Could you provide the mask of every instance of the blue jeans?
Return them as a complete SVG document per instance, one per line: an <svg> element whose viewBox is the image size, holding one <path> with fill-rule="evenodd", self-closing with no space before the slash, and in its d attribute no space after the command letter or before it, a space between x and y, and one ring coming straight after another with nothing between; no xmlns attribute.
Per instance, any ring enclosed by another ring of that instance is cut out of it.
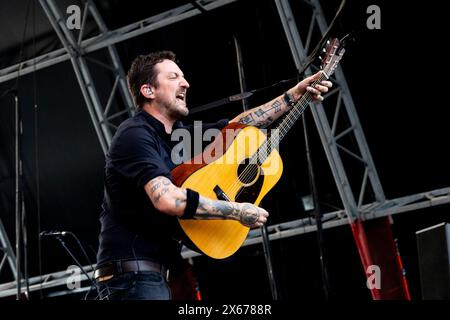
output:
<svg viewBox="0 0 450 320"><path fill-rule="evenodd" d="M96 300L171 300L172 297L170 289L166 281L161 273L149 271L142 271L140 272L127 272L114 277L109 280L101 282L97 282L98 288L93 288L94 293L98 289Z"/></svg>

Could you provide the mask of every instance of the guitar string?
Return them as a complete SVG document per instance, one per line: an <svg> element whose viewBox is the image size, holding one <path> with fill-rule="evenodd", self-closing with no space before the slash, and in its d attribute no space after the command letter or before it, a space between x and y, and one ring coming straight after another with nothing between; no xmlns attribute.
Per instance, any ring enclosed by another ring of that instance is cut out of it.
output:
<svg viewBox="0 0 450 320"><path fill-rule="evenodd" d="M292 113L288 115L285 119L283 119L279 126L279 129L277 129L280 133L277 140L281 140L292 126L298 118L304 111L305 109L312 100L310 94L305 94L303 99L299 100L292 110ZM255 154L252 158L251 163L255 165L257 160L263 158L264 162L270 153L267 153L273 145L278 145L279 143L274 141L274 137L277 137L277 135L273 135L265 141L267 146L261 146L259 152ZM314 85L318 83L322 80L319 80L315 82L312 84ZM302 106L299 108L300 104Z"/></svg>
<svg viewBox="0 0 450 320"><path fill-rule="evenodd" d="M299 100L295 105L292 110L282 121L278 127L279 133L280 131L282 136L278 135L278 144L285 135L290 129L297 119L299 118L306 108L312 101L312 97L311 93L307 91ZM243 179L248 179L253 175L252 170L253 170L251 165L257 164L258 158L261 159L260 151L264 153L263 156L264 161L261 162L261 166L271 153L267 154L268 150L272 150L272 136L263 142L263 144L269 144L263 148L259 147L257 152L254 154L249 162L249 164L229 188L231 188L233 193L237 191L242 185L242 181L247 182ZM314 86L330 77L334 70L333 67L333 71L328 73L324 71L319 78L319 79L313 82ZM239 196L244 189L243 188L236 194L235 198ZM336 60L332 63L336 66L340 59ZM338 51L335 49L333 55ZM338 55L342 57L343 53ZM330 64L328 62L328 67ZM236 191L234 189L237 187Z"/></svg>
<svg viewBox="0 0 450 320"><path fill-rule="evenodd" d="M245 169L238 177L238 179L234 181L232 185L228 186L227 190L231 189L232 193L236 192L242 185L242 182L247 183L251 182L250 179L255 173L254 165L258 164L258 160L264 159L260 161L261 165L265 161L270 154L268 154L268 150L272 148L274 144L279 144L274 141L274 135L272 135L267 139L266 139L255 154L251 157L249 162ZM283 119L279 126L278 131L278 140L281 140L296 120L304 111L308 104L311 100L309 95L304 95L305 98L299 100L292 110L293 112ZM238 196L242 191L241 191L235 196ZM299 106L303 104L304 104L300 109Z"/></svg>
<svg viewBox="0 0 450 320"><path fill-rule="evenodd" d="M312 101L312 96L310 92L306 92L298 101L292 109L292 112L286 116L275 130L278 130L278 134L272 135L262 143L257 152L251 157L249 162L241 174L239 174L238 179L234 180L232 184L227 186L225 189L231 194L237 193L235 197L236 198L241 194L244 188L238 191L244 184L254 181L256 177L249 181L251 177L258 173L254 166L262 167L258 164L258 160L264 159L259 163L263 164L273 151L268 152L269 150L273 150L273 145L277 146L295 122L301 115ZM315 85L326 79L325 73L318 80L314 81L312 85ZM273 141L275 136L278 141Z"/></svg>
<svg viewBox="0 0 450 320"><path fill-rule="evenodd" d="M265 140L258 150L252 157L246 169L239 175L240 181L244 181L245 184L251 182L250 179L255 173L254 165L263 164L267 159L271 153L269 150L273 150L274 145L276 147L280 142L273 140L276 139L281 140L285 135L290 128L287 127L290 126L295 122L294 118L298 117L304 110L307 104L300 109L293 110L292 116L284 118L278 130L278 134L272 135ZM304 100L301 104L305 103L309 103L308 99L304 99Z"/></svg>

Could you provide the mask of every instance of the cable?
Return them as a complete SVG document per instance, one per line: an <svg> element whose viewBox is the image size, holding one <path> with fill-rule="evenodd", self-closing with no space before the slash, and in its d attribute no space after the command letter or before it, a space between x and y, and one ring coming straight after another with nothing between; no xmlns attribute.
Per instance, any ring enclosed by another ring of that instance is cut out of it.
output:
<svg viewBox="0 0 450 320"><path fill-rule="evenodd" d="M25 260L25 274L24 279L26 283L26 298L29 299L29 284L27 262L27 241L26 237L22 236L22 232L26 233L25 222L25 210L23 188L23 168L21 159L23 155L21 139L23 134L23 126L21 116L21 112L19 94L19 82L20 72L22 65L20 65L17 75L15 87L8 91L14 93L15 97L15 116L16 136L15 134L16 148L15 154L16 158L16 203L15 201L16 209L15 208L16 216L16 272L17 276L16 283L17 290L16 299L21 301L22 295L21 284L22 276L21 267L22 249ZM19 60L23 61L23 50L27 28L31 1L28 0L26 9L24 27L19 53Z"/></svg>
<svg viewBox="0 0 450 320"><path fill-rule="evenodd" d="M328 273L326 260L326 256L322 224L323 225L321 208L320 207L318 193L314 173L314 171L311 154L311 150L309 142L309 137L307 131L307 125L305 117L305 113L303 113L302 118L305 143L305 148L307 160L308 173L310 190L313 198L314 208L314 216L316 221L317 233L317 240L319 255L322 279L323 293L325 298L325 302L329 300L329 294L330 290Z"/></svg>
<svg viewBox="0 0 450 320"><path fill-rule="evenodd" d="M201 106L190 109L190 113L191 115L199 112L204 111L232 102L243 100L248 98L254 94L280 85L295 80L299 82L301 77L306 69L311 65L313 61L317 58L319 50L323 48L326 41L337 19L340 15L344 7L346 0L342 0L342 1L336 13L336 14L325 33L323 35L321 39L317 44L310 55L305 59L306 61L301 70L298 70L296 76L292 78L279 81L270 85L255 89L250 91L237 94L218 100L206 104ZM344 40L348 35L341 39Z"/></svg>
<svg viewBox="0 0 450 320"><path fill-rule="evenodd" d="M71 257L76 264L82 272L91 283L91 288L93 284L96 288L98 293L100 291L98 285L95 280L91 278L87 272L84 269L81 264L67 246L65 242L62 238L64 237L60 235L59 234L56 238L61 244L62 246ZM76 239L83 251L85 253L84 249L78 239L74 234L70 232L65 233L69 234Z"/></svg>
<svg viewBox="0 0 450 320"><path fill-rule="evenodd" d="M243 100L248 98L254 94L280 85L286 83L299 79L297 75L295 77L288 79L281 80L275 83L260 88L254 89L250 91L237 94L208 103L201 106L190 109L190 115L200 112L208 110L232 102Z"/></svg>
<svg viewBox="0 0 450 320"><path fill-rule="evenodd" d="M91 261L86 251L82 245L80 241L77 236L73 233L69 231L65 232L75 239L78 244L91 268L92 271L94 271L93 263ZM88 278L95 287L98 295L100 294L100 290L98 285L95 280L95 279ZM92 289L92 284L88 291L84 297L84 300L87 300L87 298ZM86 273L85 273L86 275L88 274Z"/></svg>
<svg viewBox="0 0 450 320"><path fill-rule="evenodd" d="M95 269L87 253L78 237L72 232L68 231L43 231L40 235L40 237L55 237L61 244L66 251L72 258L91 283L92 284L88 292L85 296L85 300L86 299L91 290L92 287L95 286L97 290L97 294L100 291L98 285L95 280L91 278L78 260L72 252L71 252L62 238L66 236L66 235L70 235L77 243L82 252L90 266L92 271Z"/></svg>
<svg viewBox="0 0 450 320"><path fill-rule="evenodd" d="M23 51L25 40L26 32L28 24L29 12L31 0L28 0L27 4L25 17L23 34L22 35L22 39L19 51L19 62L20 64L18 69L17 74L16 80L14 88L19 91L19 84L20 72L22 68L23 55Z"/></svg>
<svg viewBox="0 0 450 320"><path fill-rule="evenodd" d="M78 244L83 253L83 254L85 257L92 270L94 270L93 264L90 259L87 253L81 243L77 236L73 233L69 231L66 231L66 233L73 237Z"/></svg>
<svg viewBox="0 0 450 320"><path fill-rule="evenodd" d="M311 64L316 58L319 51L320 50L324 47L325 42L326 42L331 31L337 19L340 15L345 5L346 1L347 0L342 0L342 1L333 19L329 25L328 28L323 35L321 39L313 50L312 52L306 60L306 62L303 66L303 70L299 70L298 74L299 76L304 73L304 72Z"/></svg>

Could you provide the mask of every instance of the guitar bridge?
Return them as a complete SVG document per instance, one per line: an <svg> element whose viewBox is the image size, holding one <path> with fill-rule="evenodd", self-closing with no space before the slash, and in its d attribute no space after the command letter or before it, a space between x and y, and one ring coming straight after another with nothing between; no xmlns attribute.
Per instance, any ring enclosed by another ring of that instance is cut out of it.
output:
<svg viewBox="0 0 450 320"><path fill-rule="evenodd" d="M223 190L217 185L216 185L213 190L214 191L216 195L218 200L222 200L226 201L231 202L231 200Z"/></svg>

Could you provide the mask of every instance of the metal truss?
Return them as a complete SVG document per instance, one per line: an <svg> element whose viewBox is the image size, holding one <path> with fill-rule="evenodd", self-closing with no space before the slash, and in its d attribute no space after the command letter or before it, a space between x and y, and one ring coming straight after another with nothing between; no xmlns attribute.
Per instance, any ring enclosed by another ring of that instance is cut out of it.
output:
<svg viewBox="0 0 450 320"><path fill-rule="evenodd" d="M15 279L17 279L16 257L15 256L14 252L7 236L7 234L2 223L1 218L0 221L0 274L5 266L5 263L8 262L11 271Z"/></svg>
<svg viewBox="0 0 450 320"><path fill-rule="evenodd" d="M369 181L375 199L374 205L382 205L386 200L382 187L360 124L352 98L342 70L339 66L335 73L333 81L336 88L324 97L329 98L333 95L337 95L334 116L331 123L328 119L323 105L327 100L323 103L315 103L311 110L328 160L344 207L350 219L364 219L362 208ZM303 62L307 57L307 52L301 38L288 0L275 0L276 5L282 22L296 67L301 71ZM325 33L328 27L318 0L307 0L312 16L306 39L307 47L311 42L311 38L317 26L321 34ZM355 173L354 168L345 168L340 152L344 152L358 162L364 172L360 179L360 189L358 190L350 185L347 169ZM356 146L346 146L340 141L343 137L351 134L356 142ZM341 126L340 122L344 111L349 123L341 132L337 132L337 128ZM310 68L305 72L312 73ZM327 106L328 111L333 106Z"/></svg>
<svg viewBox="0 0 450 320"><path fill-rule="evenodd" d="M350 223L355 219L372 219L450 203L450 187L393 199L386 199L364 136L349 89L342 70L337 68L333 80L336 88L327 94L325 103L329 103L334 95L336 103L332 120L328 120L323 104L317 102L311 110L344 207L340 210L323 214L323 228L332 228ZM188 18L233 2L238 0L204 0L196 1L197 7L190 3L118 29L111 31L107 29L94 5L89 0L86 4L84 17L88 9L100 29L100 34L88 39L75 41L75 37L68 31L63 21L61 13L56 7L53 0L39 0L64 46L63 48L0 70L0 83L15 78L20 68L20 76L67 60L71 61L80 84L98 135L104 152L109 143L111 126L107 117L114 91L119 87L126 105L132 107L131 98L124 97L124 82L123 71L113 45L120 42ZM288 0L274 0L284 28L296 67L302 70L302 61L305 60L315 27L323 34L327 28L322 9L318 0L302 0L311 7L311 21L304 46L298 31ZM107 47L116 77L111 95L104 109L98 99L85 60L87 54ZM268 226L268 235L270 240L276 240L316 231L315 221L311 217ZM66 286L68 275L65 270L30 279L30 291ZM341 157L342 153L356 160L362 168L363 172L358 189L351 187L347 173L351 168L345 167ZM7 258L15 274L14 255L0 221L0 240L5 254L0 262L0 271ZM248 246L263 243L260 229L250 232L243 246ZM16 293L15 282L0 284L0 297L12 296ZM89 287L80 288L72 292L65 287L53 295L87 291ZM196 257L200 254L184 248L182 254L184 258ZM345 146L342 138L351 136L356 142L356 146ZM349 121L349 125L338 132L343 113ZM370 186L374 201L367 203L363 202ZM90 277L93 272L90 266L84 266ZM86 280L86 276L80 273L80 281ZM327 111L333 106L327 106Z"/></svg>
<svg viewBox="0 0 450 320"><path fill-rule="evenodd" d="M81 45L81 39L83 34L87 13L90 12L102 34L108 32L105 24L98 12L95 6L91 1L87 1L84 8L82 29L80 30L78 40L76 38L73 32L68 29L65 22L64 15L53 0L39 0L41 5L51 24L63 45L66 52L69 56L71 62L90 115L102 149L105 154L111 142L112 136L111 127L116 128L110 121L119 115L126 112L133 115L133 102L127 87L126 78L117 53L113 45L107 45L108 52L112 65L107 64L97 61L98 64L112 71L115 76L115 81L109 97L105 107L103 107L95 87L94 81L88 68L86 53L87 53ZM119 87L126 109L118 113L112 115L108 115L117 88Z"/></svg>
<svg viewBox="0 0 450 320"><path fill-rule="evenodd" d="M435 190L414 195L402 197L386 201L384 205L376 208L370 205L363 206L363 210L367 219L372 219L405 212L412 212L412 211L450 203L450 187ZM59 288L60 292L52 292L51 296L84 292L88 290L90 286L87 281L85 286L70 291L67 287L67 282L71 274L65 271L60 271L38 277L34 277L30 279L30 291L44 290L53 288L55 289ZM287 238L317 231L315 220L311 217L296 220L268 226L268 236L271 241ZM326 229L345 225L350 222L345 209L323 214L323 228ZM255 245L263 242L260 228L250 231L250 232L242 247ZM0 298L16 295L15 282L0 284ZM184 247L181 254L185 258L194 258L201 255L200 254ZM83 267L87 274L92 278L93 272L92 266L88 265ZM80 283L88 279L82 272L79 276Z"/></svg>
<svg viewBox="0 0 450 320"><path fill-rule="evenodd" d="M148 18L114 30L105 31L98 35L81 41L79 45L80 50L85 53L90 53L95 51L161 28L192 17L202 13L202 10L198 9L195 5L189 3ZM39 56L0 70L0 83L16 78L20 69L20 75L24 75L56 64L61 62L70 60L70 55L65 48L62 48ZM202 7L204 11L209 11L234 2L238 0L196 0L198 6Z"/></svg>
<svg viewBox="0 0 450 320"><path fill-rule="evenodd" d="M0 83L13 79L19 74L24 75L70 59L79 84L103 152L106 153L112 137L111 128L116 129L115 125L111 123L111 120L127 112L131 115L134 113L133 101L127 87L125 75L117 53L114 47L115 44L194 16L199 14L203 11L209 11L238 0L204 0L196 1L196 5L190 3L112 31L108 30L101 16L92 1L86 1L83 14L83 22L82 29L79 33L79 38L75 39L74 35L66 26L64 16L53 0L39 0L44 11L63 45L63 48L0 70ZM112 66L102 63L96 63L107 68L114 72L116 79L105 107L103 108L95 88L94 83L87 64L87 54L107 47ZM98 35L82 41L83 30L88 12L92 15L100 31ZM117 87L119 87L126 109L112 115L108 114Z"/></svg>
<svg viewBox="0 0 450 320"><path fill-rule="evenodd" d="M54 0L39 0L42 7L64 48L62 48L0 70L0 83L5 82L41 69L70 60L89 112L93 124L103 152L106 153L112 138L112 131L117 127L110 121L127 112L131 117L134 113L134 103L127 86L125 73L114 45L115 44L194 16L236 1L238 0L200 0L176 8L112 31L107 28L93 1L87 0L84 5L82 26L77 36L67 28L63 14ZM95 84L88 67L88 60L112 72L115 77L115 80L108 99L105 105L102 104L96 91ZM7 259L15 279L17 277L14 253L0 219L0 250L4 253L0 261L0 272L4 266ZM99 34L88 39L82 40L88 12L98 26ZM88 54L101 49L106 49L111 63L105 63L87 56ZM123 101L124 110L110 114L110 110L118 88ZM35 284L36 281L41 281L41 277L31 278L31 286L30 290L42 287L43 284ZM50 281L51 286L60 285Z"/></svg>
<svg viewBox="0 0 450 320"><path fill-rule="evenodd" d="M410 212L417 210L445 204L450 204L450 187L417 194L388 200L381 206L374 206L373 204L363 205L361 209L366 220L378 218L405 212ZM317 230L316 221L310 217L268 226L269 240L276 240L313 232ZM347 210L344 209L323 214L323 228L327 229L348 224L351 220L348 215ZM249 234L242 247L262 243L262 238L260 229L256 229L249 232ZM182 254L184 258L189 258L201 255L184 247Z"/></svg>
<svg viewBox="0 0 450 320"><path fill-rule="evenodd" d="M67 293L73 293L85 291L89 290L90 286L81 289L81 288L70 290L67 285L69 282L68 280L72 281L75 280L73 272L64 271L60 271L40 276L33 277L29 279L29 286L30 292L60 287L65 287L61 290L67 290ZM0 298L8 297L15 295L17 291L15 282L8 282L0 285ZM94 271L90 265L86 266L83 266L83 268L89 276L92 279ZM89 279L85 276L81 271L76 280L80 282L80 285L84 281ZM25 292L24 288L21 292Z"/></svg>

